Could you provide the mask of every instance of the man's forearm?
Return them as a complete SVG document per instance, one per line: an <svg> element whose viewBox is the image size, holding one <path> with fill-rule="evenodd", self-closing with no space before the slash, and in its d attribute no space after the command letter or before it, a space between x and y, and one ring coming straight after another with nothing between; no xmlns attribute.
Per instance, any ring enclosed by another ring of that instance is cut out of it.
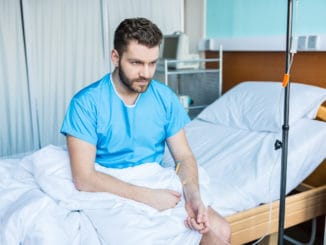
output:
<svg viewBox="0 0 326 245"><path fill-rule="evenodd" d="M95 171L94 174L89 175L79 180L85 183L81 186L78 186L80 190L91 192L106 192L110 193L138 202L143 203L154 208L159 211L162 211L171 208L175 207L180 200L181 194L175 190L163 189L154 189L146 187L134 185L123 181L116 178L112 176L99 172Z"/></svg>
<svg viewBox="0 0 326 245"><path fill-rule="evenodd" d="M146 203L146 197L149 195L150 189L145 187L137 186L126 182L109 175L93 170L95 171L85 176L80 176L73 179L78 190L89 192L108 192L119 196L125 198L140 202Z"/></svg>
<svg viewBox="0 0 326 245"><path fill-rule="evenodd" d="M75 185L78 190L90 192L107 192L126 198L140 202L146 202L147 199L151 190L148 188L133 185L109 175L96 171L94 167L94 164L96 152L96 147L86 142L72 136L67 136L67 143L69 151L70 161L72 173L73 180Z"/></svg>
<svg viewBox="0 0 326 245"><path fill-rule="evenodd" d="M186 199L196 196L200 198L199 193L198 174L198 170L196 162L193 156L188 156L190 157L184 157L181 161L180 159L181 164L178 173L177 173L183 186L183 188Z"/></svg>

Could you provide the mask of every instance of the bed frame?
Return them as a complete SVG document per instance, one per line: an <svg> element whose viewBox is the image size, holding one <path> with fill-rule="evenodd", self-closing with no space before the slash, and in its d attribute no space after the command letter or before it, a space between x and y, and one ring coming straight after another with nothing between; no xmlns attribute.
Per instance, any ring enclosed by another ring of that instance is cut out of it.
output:
<svg viewBox="0 0 326 245"><path fill-rule="evenodd" d="M288 195L285 202L286 206L285 211L285 223L284 227L288 228L320 216L326 216L326 158L315 171L297 187L297 194ZM265 235L269 235L259 244L277 244L278 219L279 209L279 201L276 201L270 204L266 204L226 217L231 226L232 234L231 239L232 245L243 244L260 238ZM318 111L316 119L321 120L326 122L326 100Z"/></svg>

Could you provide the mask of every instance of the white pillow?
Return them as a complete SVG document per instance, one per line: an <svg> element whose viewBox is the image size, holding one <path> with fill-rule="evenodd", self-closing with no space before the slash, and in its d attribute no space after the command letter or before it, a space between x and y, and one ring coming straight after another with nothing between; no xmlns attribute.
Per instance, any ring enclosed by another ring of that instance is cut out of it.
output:
<svg viewBox="0 0 326 245"><path fill-rule="evenodd" d="M202 111L198 116L199 119L214 123L242 129L247 129L255 131L260 131L279 132L283 126L284 106L284 95L285 91L280 82L243 82L234 87ZM326 98L326 89L310 85L295 83L291 83L290 88L289 125L291 126L299 119L305 117L314 118L317 112L319 106Z"/></svg>

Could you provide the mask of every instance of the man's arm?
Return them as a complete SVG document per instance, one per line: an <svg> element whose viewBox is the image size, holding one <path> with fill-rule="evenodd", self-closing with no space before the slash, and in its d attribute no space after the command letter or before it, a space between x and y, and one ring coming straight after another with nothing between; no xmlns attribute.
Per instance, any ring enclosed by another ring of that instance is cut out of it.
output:
<svg viewBox="0 0 326 245"><path fill-rule="evenodd" d="M185 223L187 227L200 231L198 232L204 233L208 231L208 218L207 209L202 202L199 190L198 177L198 170L196 161L194 156L187 141L185 133L183 129L173 136L167 139L167 143L175 162L181 162L181 164L177 174L182 182L184 194L186 202L186 208L188 215L188 217Z"/></svg>
<svg viewBox="0 0 326 245"><path fill-rule="evenodd" d="M131 199L135 201L144 203L158 210L163 210L175 207L180 199L180 193L172 190L158 189L154 189L138 186L125 182L106 174L96 171L94 165L96 153L96 147L89 143L74 137L67 135L67 142L72 173L73 181L77 189L81 191L94 192L107 192L126 198Z"/></svg>

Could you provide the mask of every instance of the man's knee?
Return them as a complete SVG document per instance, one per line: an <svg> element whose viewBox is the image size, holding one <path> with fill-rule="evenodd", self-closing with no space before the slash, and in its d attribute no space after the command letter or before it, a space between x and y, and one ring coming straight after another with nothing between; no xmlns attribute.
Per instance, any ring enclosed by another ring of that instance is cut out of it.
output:
<svg viewBox="0 0 326 245"><path fill-rule="evenodd" d="M222 230L221 229L221 234L223 237L223 239L229 243L230 243L231 239L231 227L229 223L225 220L224 219L224 223L221 228Z"/></svg>
<svg viewBox="0 0 326 245"><path fill-rule="evenodd" d="M214 210L211 208L209 208L209 215L211 220L213 232L220 237L220 239L226 242L226 244L229 244L231 239L231 227L229 223L227 222L225 218L220 215Z"/></svg>

